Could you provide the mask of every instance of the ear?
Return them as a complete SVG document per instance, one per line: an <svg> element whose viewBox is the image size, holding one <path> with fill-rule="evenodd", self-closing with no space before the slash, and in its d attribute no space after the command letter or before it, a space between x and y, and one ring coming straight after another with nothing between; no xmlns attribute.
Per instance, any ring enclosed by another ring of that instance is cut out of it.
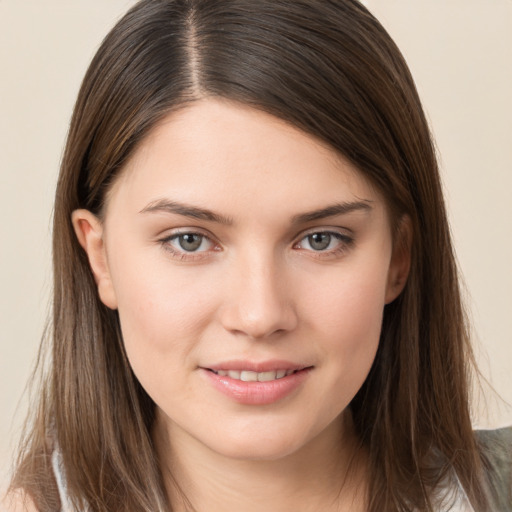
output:
<svg viewBox="0 0 512 512"><path fill-rule="evenodd" d="M89 211L84 209L79 209L72 212L72 223L77 237L80 244L87 254L90 266L97 286L100 299L106 306L112 309L117 309L117 300L111 278L105 247L103 236L103 225L99 219Z"/></svg>
<svg viewBox="0 0 512 512"><path fill-rule="evenodd" d="M388 273L388 279L385 300L386 305L392 302L400 295L404 288L409 274L411 262L411 258L412 236L413 238L411 218L407 215L403 215L399 220L393 243L393 250Z"/></svg>

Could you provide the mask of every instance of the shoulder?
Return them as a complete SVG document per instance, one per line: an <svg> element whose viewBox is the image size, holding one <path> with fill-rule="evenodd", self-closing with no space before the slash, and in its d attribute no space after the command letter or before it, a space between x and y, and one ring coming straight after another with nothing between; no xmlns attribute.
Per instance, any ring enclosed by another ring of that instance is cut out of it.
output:
<svg viewBox="0 0 512 512"><path fill-rule="evenodd" d="M480 446L489 480L491 491L495 498L502 507L512 507L512 426L493 430L480 430L475 432L476 437ZM503 510L509 510L512 508L503 508Z"/></svg>
<svg viewBox="0 0 512 512"><path fill-rule="evenodd" d="M10 492L2 492L0 495L0 512L38 512L38 510L33 502L28 495L24 492L15 490Z"/></svg>
<svg viewBox="0 0 512 512"><path fill-rule="evenodd" d="M475 434L485 459L493 470L504 473L512 474L512 426L493 430L477 430Z"/></svg>
<svg viewBox="0 0 512 512"><path fill-rule="evenodd" d="M509 427L505 427L492 430L476 430L475 433L477 438L482 445L487 447L491 447L494 445L501 445L509 449L509 454L512 450L512 426L507 426Z"/></svg>

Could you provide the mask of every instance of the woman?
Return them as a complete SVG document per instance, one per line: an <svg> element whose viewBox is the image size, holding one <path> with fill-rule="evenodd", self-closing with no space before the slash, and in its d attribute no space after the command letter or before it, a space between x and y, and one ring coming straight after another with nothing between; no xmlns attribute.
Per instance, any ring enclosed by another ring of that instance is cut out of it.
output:
<svg viewBox="0 0 512 512"><path fill-rule="evenodd" d="M468 408L468 387L473 364L432 141L411 76L396 46L375 19L356 1L145 0L136 5L105 38L85 77L74 112L56 195L54 226L54 284L52 360L35 419L25 443L12 484L15 505L40 510L144 511L315 510L388 511L422 510L508 510L510 442L503 431L480 437L472 432Z"/></svg>

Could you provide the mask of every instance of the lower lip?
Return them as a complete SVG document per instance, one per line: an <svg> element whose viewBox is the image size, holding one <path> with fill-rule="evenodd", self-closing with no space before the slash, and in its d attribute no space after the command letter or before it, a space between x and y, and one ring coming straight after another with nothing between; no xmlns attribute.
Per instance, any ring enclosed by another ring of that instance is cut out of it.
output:
<svg viewBox="0 0 512 512"><path fill-rule="evenodd" d="M312 368L306 368L288 376L271 381L263 382L246 382L225 376L221 376L207 369L202 369L204 374L215 388L228 397L238 403L246 405L268 405L279 401L292 394L307 378Z"/></svg>

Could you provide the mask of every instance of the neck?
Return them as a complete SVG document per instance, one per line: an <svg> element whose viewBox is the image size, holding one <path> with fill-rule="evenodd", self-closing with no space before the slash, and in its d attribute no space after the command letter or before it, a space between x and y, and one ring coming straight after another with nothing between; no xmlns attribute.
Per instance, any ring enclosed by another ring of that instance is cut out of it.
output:
<svg viewBox="0 0 512 512"><path fill-rule="evenodd" d="M365 469L364 458L354 431L351 414L347 411L323 432L297 451L287 456L271 460L246 460L234 459L215 452L177 428L166 423L161 414L157 418L154 431L155 445L160 458L166 489L174 509L178 512L209 512L214 511L233 512L241 510L248 512L265 510L338 511L362 511L365 498Z"/></svg>

